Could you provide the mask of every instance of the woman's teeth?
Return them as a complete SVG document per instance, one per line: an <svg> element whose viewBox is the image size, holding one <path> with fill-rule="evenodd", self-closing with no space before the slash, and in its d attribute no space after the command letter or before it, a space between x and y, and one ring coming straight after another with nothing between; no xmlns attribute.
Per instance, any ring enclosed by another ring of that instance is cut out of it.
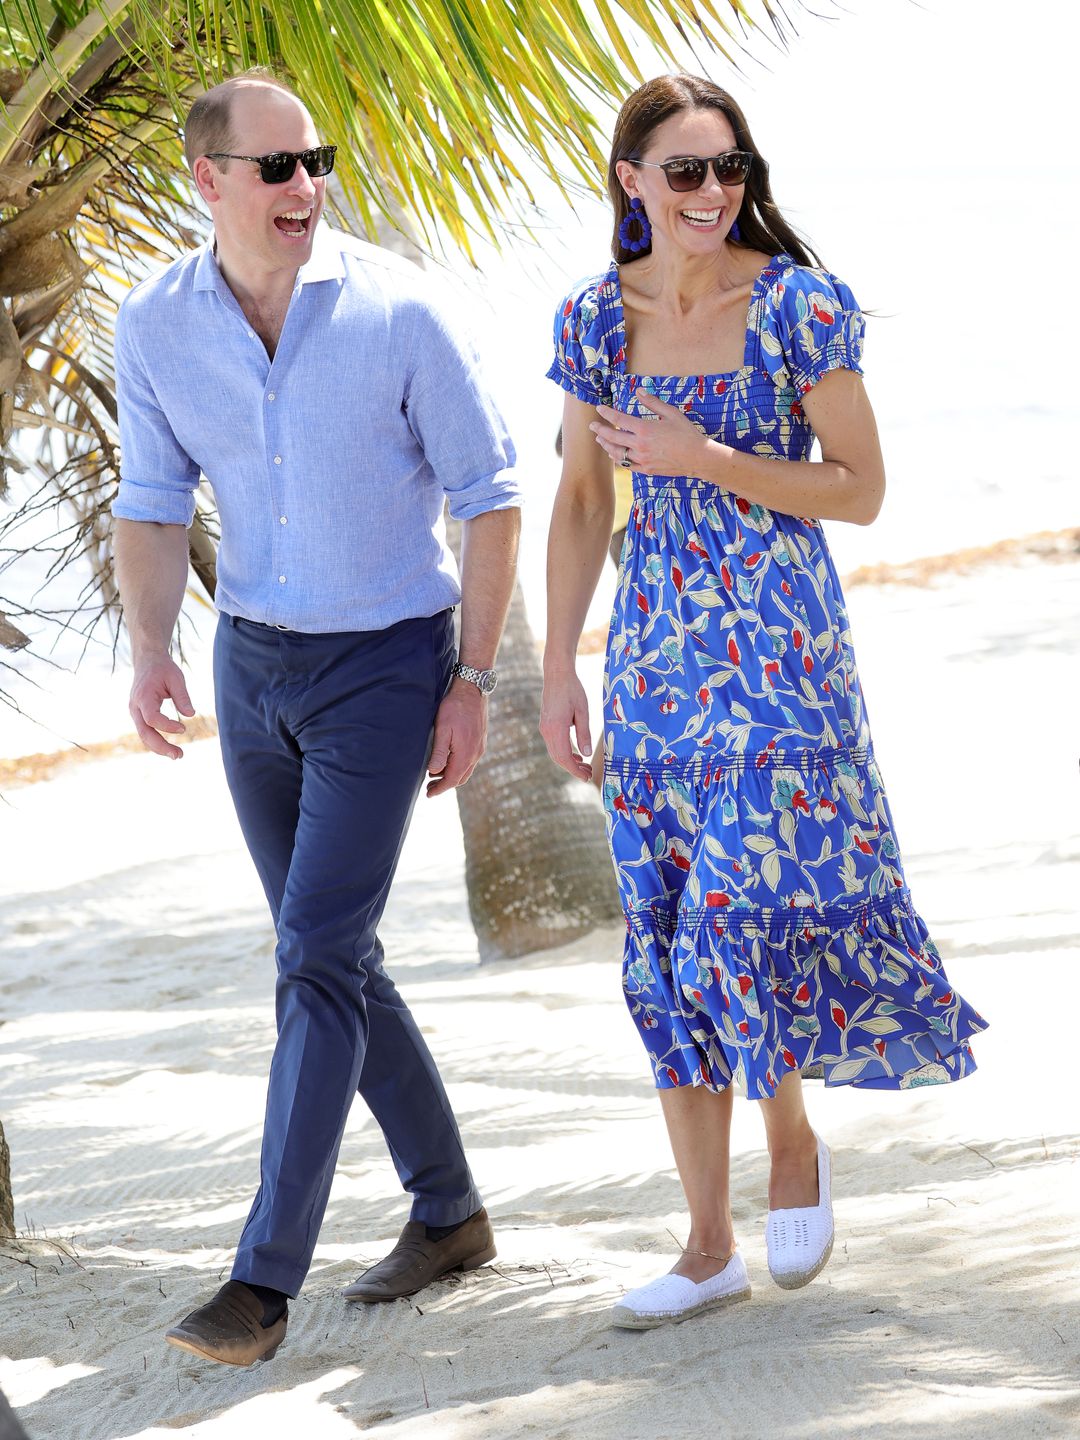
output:
<svg viewBox="0 0 1080 1440"><path fill-rule="evenodd" d="M689 223L701 227L711 226L718 221L722 212L718 210L711 210L705 211L696 210L680 212L683 219Z"/></svg>

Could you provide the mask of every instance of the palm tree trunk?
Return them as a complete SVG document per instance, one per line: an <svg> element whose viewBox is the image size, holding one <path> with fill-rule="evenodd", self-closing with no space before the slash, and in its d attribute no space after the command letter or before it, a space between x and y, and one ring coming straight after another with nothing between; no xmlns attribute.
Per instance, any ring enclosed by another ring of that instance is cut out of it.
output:
<svg viewBox="0 0 1080 1440"><path fill-rule="evenodd" d="M0 1121L0 1236L9 1236L14 1234L14 1210L10 1179L10 1155L4 1134L2 1121Z"/></svg>
<svg viewBox="0 0 1080 1440"><path fill-rule="evenodd" d="M456 791L463 832L470 914L478 937L481 962L512 958L568 943L622 916L605 836L602 808L594 786L575 780L551 761L538 729L543 674L520 586L516 584L498 662L499 683L490 700L488 750L468 782ZM458 526L449 526L452 549L460 556Z"/></svg>

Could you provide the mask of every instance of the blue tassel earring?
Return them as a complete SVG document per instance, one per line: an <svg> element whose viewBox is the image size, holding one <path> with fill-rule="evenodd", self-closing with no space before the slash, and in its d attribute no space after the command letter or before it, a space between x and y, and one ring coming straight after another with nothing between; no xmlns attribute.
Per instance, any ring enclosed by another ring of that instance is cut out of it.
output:
<svg viewBox="0 0 1080 1440"><path fill-rule="evenodd" d="M619 238L622 248L632 254L636 254L646 249L651 243L652 230L641 199L635 195L630 201L630 209L619 226Z"/></svg>
<svg viewBox="0 0 1080 1440"><path fill-rule="evenodd" d="M741 241L741 235L737 220L732 223L727 237L736 243Z"/></svg>

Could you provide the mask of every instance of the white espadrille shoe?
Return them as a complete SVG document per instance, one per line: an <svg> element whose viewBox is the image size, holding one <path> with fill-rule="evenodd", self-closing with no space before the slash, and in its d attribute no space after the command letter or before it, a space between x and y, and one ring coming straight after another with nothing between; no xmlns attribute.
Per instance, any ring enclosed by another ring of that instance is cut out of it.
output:
<svg viewBox="0 0 1080 1440"><path fill-rule="evenodd" d="M732 1253L723 1271L698 1284L686 1277L670 1273L628 1292L612 1311L612 1324L618 1328L642 1330L685 1321L707 1310L719 1308L750 1298L751 1289L744 1261L737 1251Z"/></svg>
<svg viewBox="0 0 1080 1440"><path fill-rule="evenodd" d="M834 1232L831 1198L831 1158L829 1149L816 1134L819 1199L816 1206L769 1210L766 1229L767 1256L770 1274L777 1285L785 1289L795 1289L806 1285L825 1267L832 1253Z"/></svg>

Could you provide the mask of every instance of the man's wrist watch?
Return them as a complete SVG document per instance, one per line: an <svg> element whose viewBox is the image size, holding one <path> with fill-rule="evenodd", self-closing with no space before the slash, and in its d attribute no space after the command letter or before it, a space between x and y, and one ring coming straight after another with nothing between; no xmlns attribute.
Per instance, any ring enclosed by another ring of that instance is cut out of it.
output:
<svg viewBox="0 0 1080 1440"><path fill-rule="evenodd" d="M454 665L452 673L454 677L462 679L475 685L484 695L490 695L497 685L497 672L493 669L480 670L459 662Z"/></svg>

